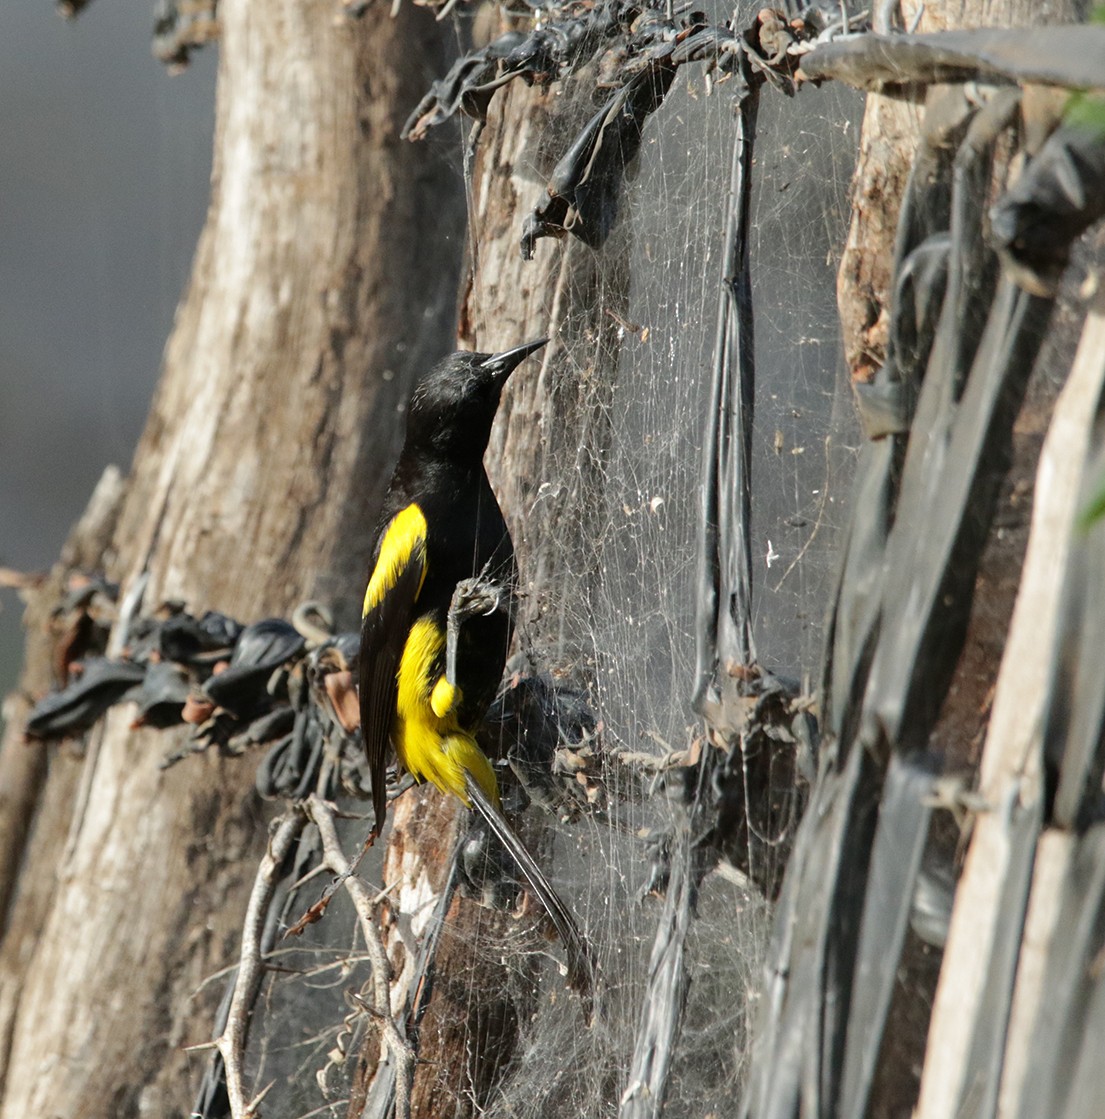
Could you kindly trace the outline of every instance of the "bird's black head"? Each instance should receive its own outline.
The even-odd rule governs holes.
[[[418,383],[409,402],[405,450],[431,451],[437,457],[482,460],[503,387],[510,374],[526,357],[546,344],[547,339],[540,339],[499,354],[458,351],[437,363]]]

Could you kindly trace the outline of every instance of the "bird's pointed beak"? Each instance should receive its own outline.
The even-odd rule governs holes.
[[[491,355],[483,361],[482,368],[499,375],[504,379],[510,373],[528,356],[545,346],[550,339],[542,338],[504,352]]]

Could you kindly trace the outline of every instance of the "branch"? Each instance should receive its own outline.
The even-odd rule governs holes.
[[[232,1119],[253,1119],[259,1099],[249,1100],[245,1093],[243,1082],[243,1065],[251,1016],[265,966],[261,945],[268,910],[281,874],[281,868],[305,825],[306,817],[300,809],[294,809],[277,820],[267,850],[259,865],[243,924],[242,943],[237,976],[225,1027],[215,1044],[223,1059]]]
[[[361,880],[354,875],[353,868],[341,847],[331,806],[316,795],[311,795],[305,802],[306,811],[317,826],[322,844],[324,863],[337,875],[349,895],[357,914],[373,971],[373,999],[371,1003],[359,996],[354,997],[378,1024],[387,1049],[396,1066],[396,1092],[395,1119],[410,1119],[410,1098],[415,1066],[415,1053],[391,1012],[390,991],[391,968],[381,939],[377,922],[376,900]]]

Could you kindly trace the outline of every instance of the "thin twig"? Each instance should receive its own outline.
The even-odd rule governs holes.
[[[42,584],[48,576],[45,572],[38,571],[26,572],[7,567],[0,567],[0,587],[22,590],[32,589]]]
[[[294,809],[277,820],[266,852],[259,865],[243,924],[241,949],[236,980],[225,1027],[215,1044],[224,1061],[226,1084],[232,1119],[253,1119],[261,1097],[248,1099],[243,1082],[243,1065],[252,1010],[264,972],[264,962],[261,945],[268,912],[280,875],[280,870],[306,822],[303,811]]]
[[[824,441],[826,470],[823,490],[814,526],[802,547],[783,573],[773,591],[778,592],[790,574],[803,558],[816,537],[822,525],[830,488],[830,454],[831,436],[826,436]]]
[[[372,964],[373,980],[373,1000],[372,1005],[359,996],[354,996],[379,1025],[388,1051],[396,1066],[396,1090],[395,1119],[410,1119],[410,1097],[415,1065],[415,1054],[391,1012],[390,989],[391,968],[381,939],[377,922],[376,903],[380,895],[374,896],[355,873],[343,850],[336,829],[332,807],[316,795],[311,795],[305,803],[306,810],[318,828],[325,863],[339,878],[354,905]]]

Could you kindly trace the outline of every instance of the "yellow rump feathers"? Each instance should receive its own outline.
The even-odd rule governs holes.
[[[402,654],[398,671],[397,722],[394,741],[402,763],[417,780],[428,780],[441,790],[454,795],[471,808],[464,775],[469,772],[493,804],[500,805],[494,769],[471,735],[460,727],[455,713],[460,693],[451,686],[440,671],[446,638],[443,630],[429,617],[422,617],[412,626]]]

